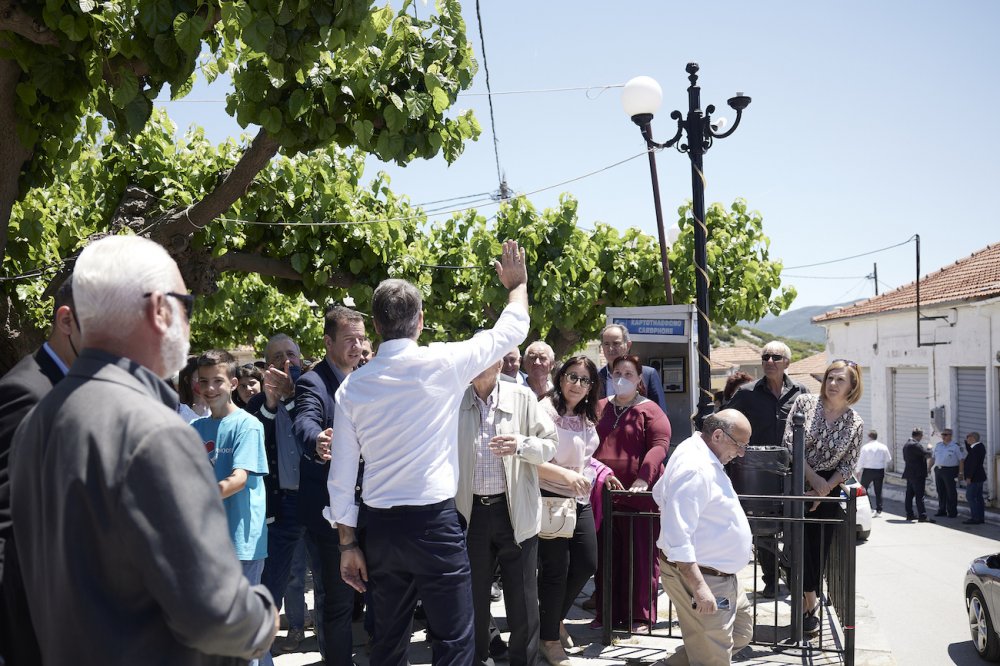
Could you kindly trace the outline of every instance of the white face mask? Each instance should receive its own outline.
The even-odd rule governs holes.
[[[613,386],[615,394],[621,396],[628,396],[635,392],[637,384],[623,377],[618,377],[613,379]]]

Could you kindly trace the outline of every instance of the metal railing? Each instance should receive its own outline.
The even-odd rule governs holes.
[[[787,620],[780,620],[783,602],[777,597],[764,600],[759,591],[760,568],[757,559],[753,563],[752,615],[754,632],[750,645],[770,647],[776,651],[797,650],[840,654],[846,666],[854,666],[856,497],[848,491],[846,497],[739,495],[741,502],[766,500],[781,503],[785,508],[783,516],[747,516],[752,528],[767,525],[765,532],[774,532],[773,523],[779,523],[780,531],[772,535],[754,534],[754,545],[757,552],[764,547],[778,550],[775,560],[775,580],[785,579],[788,584],[791,610]],[[648,581],[650,600],[657,597],[657,582],[652,575],[659,555],[655,542],[659,530],[660,512],[616,508],[615,497],[652,497],[650,492],[638,493],[603,489],[601,534],[602,562],[601,581],[602,643],[610,645],[615,635],[629,635],[637,621],[633,613],[636,585],[635,533],[645,529],[650,546],[643,581]],[[793,532],[815,525],[820,540],[831,539],[828,557],[820,548],[820,570],[826,574],[817,593],[821,601],[817,616],[820,620],[820,633],[807,639],[802,633],[802,565],[793,564]],[[644,623],[649,634],[655,637],[680,637],[673,605],[669,601],[666,622],[653,615]],[[841,505],[834,518],[809,517],[809,506],[816,503]],[[621,626],[614,626],[613,603],[617,595],[627,595],[627,616]],[[612,533],[615,520],[627,536],[624,543],[615,543]],[[616,589],[614,579],[627,570],[627,590]],[[773,612],[764,613],[759,610],[770,605]]]

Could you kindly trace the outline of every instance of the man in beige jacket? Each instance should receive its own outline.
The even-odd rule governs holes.
[[[505,381],[498,381],[502,359],[476,377],[463,396],[458,425],[459,475],[456,505],[468,524],[467,542],[472,578],[476,665],[493,666],[490,654],[490,589],[494,568],[499,564],[505,592],[504,598],[510,630],[509,661],[512,666],[533,666],[537,659],[539,632],[537,588],[537,545],[541,519],[537,466],[553,457],[557,442],[554,424],[538,407],[537,399],[530,389]]]

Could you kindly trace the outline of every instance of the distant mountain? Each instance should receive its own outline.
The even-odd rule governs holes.
[[[768,315],[756,323],[741,322],[741,323],[776,336],[820,343],[825,342],[825,329],[811,322],[812,318],[845,304],[835,304],[824,306],[809,306],[791,310],[778,316]]]

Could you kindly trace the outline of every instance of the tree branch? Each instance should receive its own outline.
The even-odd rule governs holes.
[[[36,44],[44,46],[58,46],[59,42],[58,37],[46,27],[21,10],[19,6],[12,0],[0,0],[0,32],[10,32],[18,35]]]
[[[31,157],[31,150],[23,146],[17,136],[16,128],[17,120],[15,110],[16,87],[22,72],[15,60],[0,59],[0,166],[0,232],[0,265],[5,257],[12,206],[18,198],[18,183],[23,166]]]
[[[190,209],[173,209],[165,213],[155,221],[151,237],[172,252],[183,250],[187,246],[189,235],[202,228],[230,208],[232,204],[246,193],[258,173],[265,168],[271,158],[278,152],[279,143],[262,128],[249,147],[232,170],[225,174],[218,186]]]
[[[238,252],[229,252],[214,261],[215,268],[220,272],[231,272],[254,273],[296,281],[302,281],[302,275],[293,268],[290,262],[254,254]],[[354,276],[335,270],[326,285],[330,287],[349,288],[357,282]]]

